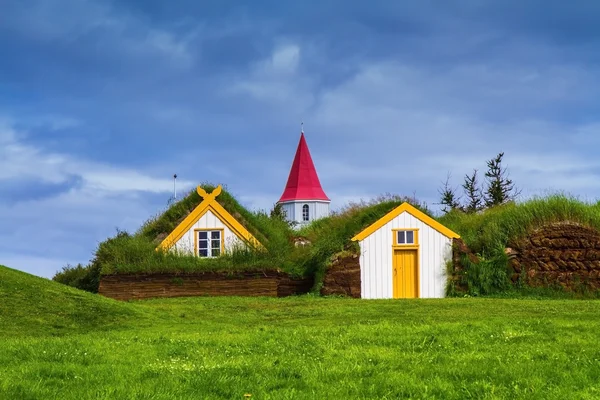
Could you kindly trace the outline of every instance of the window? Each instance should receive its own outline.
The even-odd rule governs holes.
[[[222,249],[222,230],[203,230],[198,232],[198,255],[202,257],[217,257],[221,255]]]
[[[416,242],[415,237],[416,235],[415,231],[411,230],[400,230],[396,232],[396,244],[401,245],[408,245],[415,244]]]
[[[309,221],[309,208],[308,204],[304,204],[302,207],[302,217],[303,221]]]

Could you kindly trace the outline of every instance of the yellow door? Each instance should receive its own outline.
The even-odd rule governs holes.
[[[395,250],[393,258],[393,298],[414,298],[418,297],[418,291],[417,250],[410,249],[412,250]]]

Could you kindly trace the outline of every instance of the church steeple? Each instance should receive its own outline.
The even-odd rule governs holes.
[[[297,222],[303,224],[319,218],[324,217],[329,215],[329,206],[330,200],[325,193],[322,187],[315,167],[305,138],[304,132],[302,127],[300,138],[284,191],[278,202],[282,205],[286,213],[288,220]]]
[[[315,167],[302,129],[300,139],[288,178],[286,186],[279,202],[283,202],[295,200],[319,200],[330,201],[323,190]]]

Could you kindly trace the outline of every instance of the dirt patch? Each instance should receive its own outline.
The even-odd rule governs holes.
[[[513,272],[511,278],[514,283],[520,279],[529,286],[538,287],[543,287],[560,285],[567,290],[579,289],[583,286],[593,290],[600,289],[600,232],[592,228],[569,222],[563,222],[544,226],[534,231],[527,237],[512,244],[509,253],[509,263]]]
[[[325,274],[321,291],[321,295],[342,295],[357,298],[361,298],[361,285],[359,256],[355,254],[350,255],[339,256],[334,259]]]
[[[99,294],[118,300],[125,300],[164,297],[219,296],[259,296],[280,297],[308,293],[314,284],[314,278],[293,278],[284,273],[268,271],[257,271],[255,272],[218,273],[162,274],[108,275],[102,276],[99,287]]]

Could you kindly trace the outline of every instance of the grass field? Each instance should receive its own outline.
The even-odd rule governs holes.
[[[189,298],[121,303],[2,267],[0,271],[0,399],[243,399],[246,394],[252,399],[438,398],[443,399],[488,398],[534,398],[555,399],[600,397],[600,302],[591,300],[487,299],[468,298],[406,301],[373,301],[309,297],[277,299],[257,298]]]

